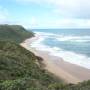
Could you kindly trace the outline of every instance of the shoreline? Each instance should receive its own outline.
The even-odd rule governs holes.
[[[45,65],[45,69],[52,73],[56,76],[59,77],[59,78],[64,80],[65,82],[69,83],[78,84],[76,83],[81,82],[85,80],[85,81],[90,79],[90,70],[74,64],[68,63],[70,62],[65,62],[62,58],[50,55],[49,54],[47,51],[43,51],[37,50],[34,48],[30,47],[30,44],[35,41],[39,39],[39,36],[38,36],[31,38],[27,39],[23,42],[20,44],[20,45],[28,50],[32,51],[34,54],[43,58],[43,62]]]

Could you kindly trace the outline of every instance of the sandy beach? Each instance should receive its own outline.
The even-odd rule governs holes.
[[[30,47],[30,45],[31,43],[39,38],[37,35],[36,37],[30,38],[26,40],[20,44],[22,46],[28,50],[33,51],[31,52],[36,53],[34,54],[43,58],[43,62],[45,65],[45,69],[52,73],[56,76],[64,80],[68,83],[72,83],[77,84],[75,83],[81,82],[87,80],[89,80],[90,78],[90,69],[88,69],[81,67],[77,65],[66,62],[61,58],[49,55],[49,52],[37,50],[34,48]]]

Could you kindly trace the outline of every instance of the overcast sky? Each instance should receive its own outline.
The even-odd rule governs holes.
[[[0,0],[0,23],[9,24],[19,24],[29,28],[90,28],[90,0]]]

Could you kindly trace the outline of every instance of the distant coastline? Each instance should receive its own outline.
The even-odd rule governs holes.
[[[82,67],[76,65],[66,62],[61,58],[58,58],[54,56],[49,55],[48,52],[44,51],[37,50],[34,48],[30,47],[30,44],[35,41],[39,39],[39,36],[34,36],[36,37],[26,39],[25,41],[21,43],[21,47],[22,46],[28,50],[32,51],[33,52],[38,56],[42,57],[44,59],[43,62],[45,65],[46,67],[44,68],[58,77],[63,79],[64,80],[69,83],[74,83],[75,84],[79,82],[85,81],[90,79],[90,70],[88,69],[86,69]]]

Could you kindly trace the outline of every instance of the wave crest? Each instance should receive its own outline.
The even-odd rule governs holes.
[[[59,35],[48,33],[49,34],[45,33],[38,32],[37,35],[39,35],[39,39],[31,44],[31,48],[32,47],[36,48],[36,50],[46,51],[49,52],[50,55],[56,56],[62,58],[63,58],[64,61],[74,64],[81,66],[85,68],[86,68],[90,69],[90,57],[88,57],[84,55],[75,53],[75,52],[68,51],[61,49],[63,48],[55,47],[51,47],[47,45],[44,45],[43,42],[46,38],[55,38],[59,41],[74,41],[72,40],[79,42],[83,42],[81,41],[87,42],[85,41],[90,41],[90,36],[80,36],[82,37],[78,36],[67,36]]]

